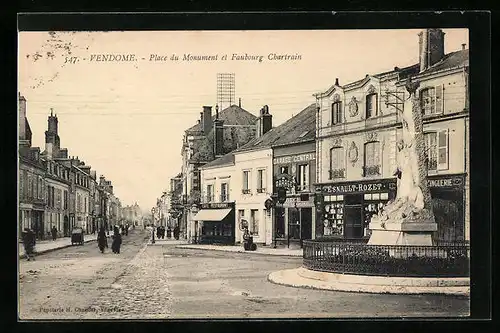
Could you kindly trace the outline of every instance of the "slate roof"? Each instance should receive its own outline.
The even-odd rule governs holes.
[[[234,165],[234,156],[233,152],[231,152],[217,159],[206,164],[202,167],[201,168],[203,169],[217,166],[230,165]]]
[[[459,67],[469,67],[469,49],[464,50],[457,51],[445,55],[442,60],[432,66],[428,68],[420,74],[424,74],[436,72],[443,70],[448,69]]]
[[[248,125],[256,123],[257,118],[256,116],[244,109],[236,105],[232,105],[219,112],[219,119],[224,120],[224,125]],[[202,129],[202,124],[197,124],[186,130],[186,132],[200,132]],[[215,113],[212,109],[212,123],[215,119]]]

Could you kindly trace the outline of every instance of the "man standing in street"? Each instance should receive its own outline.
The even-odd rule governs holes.
[[[34,233],[31,229],[27,228],[26,227],[23,237],[23,243],[27,260],[30,261],[30,259],[34,259],[35,234]]]

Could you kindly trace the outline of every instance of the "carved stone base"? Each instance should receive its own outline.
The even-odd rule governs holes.
[[[375,223],[370,223],[370,229],[372,232],[371,236],[368,242],[368,245],[403,245],[426,246],[432,245],[432,233],[437,230],[437,224],[434,222],[397,222]]]

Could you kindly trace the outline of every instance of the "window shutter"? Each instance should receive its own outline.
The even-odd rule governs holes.
[[[443,96],[444,94],[444,90],[443,85],[437,85],[439,86],[435,86],[435,112],[438,113],[442,113],[444,109],[444,100]]]
[[[438,144],[437,142],[438,148],[437,146],[438,152],[438,169],[443,170],[448,169],[448,162],[449,164],[448,158],[449,154],[448,129],[444,130],[442,130],[438,132]]]

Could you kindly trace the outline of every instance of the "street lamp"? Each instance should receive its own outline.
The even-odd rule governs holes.
[[[156,243],[155,242],[154,233],[154,224],[153,222],[152,231],[152,244]],[[152,215],[152,219],[154,222],[154,218],[155,208],[154,206],[151,210]]]

